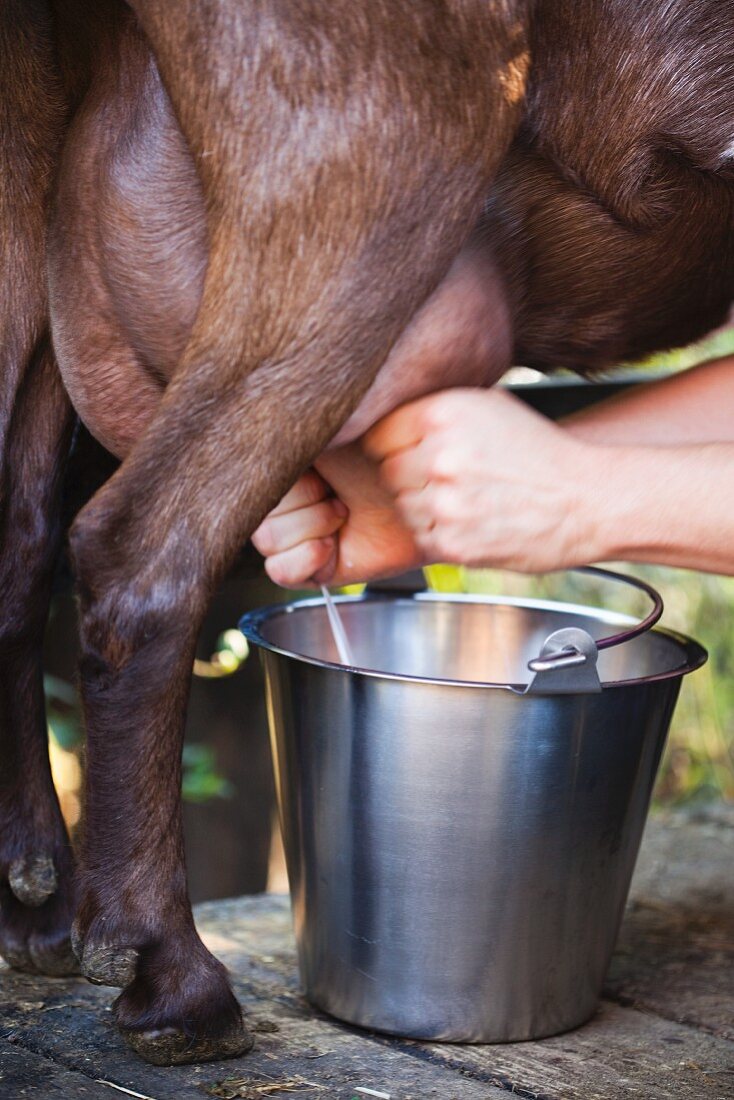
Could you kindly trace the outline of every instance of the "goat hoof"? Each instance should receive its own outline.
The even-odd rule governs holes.
[[[14,970],[24,973],[37,973],[37,968],[33,962],[27,945],[17,945],[3,946],[2,955],[6,963]]]
[[[11,863],[8,872],[8,883],[16,899],[24,905],[35,908],[41,905],[56,891],[58,880],[56,869],[52,858],[44,853],[38,855],[18,858]]]
[[[253,1045],[253,1039],[243,1020],[241,1009],[230,987],[224,967],[206,949],[191,927],[188,944],[184,944],[182,932],[177,943],[157,942],[154,947],[142,949],[136,980],[119,995],[114,1005],[115,1022],[128,1045],[143,1059],[155,1065],[171,1065],[204,1062],[233,1058],[247,1053]]]
[[[29,944],[30,957],[37,971],[45,975],[58,977],[79,974],[79,963],[72,949],[68,933],[64,931],[53,936],[49,935],[32,938]]]
[[[121,1033],[125,1041],[135,1053],[150,1064],[165,1066],[207,1062],[228,1059],[243,1055],[251,1050],[254,1042],[252,1035],[242,1023],[238,1029],[222,1036],[193,1038],[174,1028],[166,1028],[144,1031],[121,1029]]]
[[[92,984],[124,988],[132,984],[136,976],[139,953],[134,947],[125,947],[110,945],[95,945],[89,944],[81,952],[81,972]]]
[[[13,859],[7,866],[6,884],[2,888],[2,910],[0,914],[0,954],[12,968],[22,972],[60,977],[79,973],[79,967],[70,940],[70,927],[74,904],[73,868],[62,860],[54,862],[49,856]]]
[[[0,953],[11,968],[25,973],[42,974],[54,977],[72,976],[79,973],[79,964],[72,949],[68,933],[63,926],[56,930],[31,931],[25,935],[19,934],[17,930],[4,929],[0,931]]]

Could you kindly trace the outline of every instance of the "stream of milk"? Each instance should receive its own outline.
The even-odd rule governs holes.
[[[327,587],[322,584],[321,591],[324,599],[328,617],[340,662],[345,665],[355,666],[354,656],[336,605]]]

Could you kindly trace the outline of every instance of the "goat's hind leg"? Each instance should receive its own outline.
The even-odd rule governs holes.
[[[42,647],[52,573],[59,542],[57,499],[63,456],[69,445],[70,409],[48,346],[36,349],[23,374],[4,448],[5,486],[0,531],[0,952],[14,968],[51,974],[67,974],[79,970],[68,940],[74,905],[73,858],[50,773],[42,673]]]
[[[0,270],[3,280],[0,289],[0,953],[15,968],[52,974],[70,973],[77,968],[69,943],[69,928],[73,915],[73,860],[50,773],[42,680],[41,653],[53,567],[58,546],[57,498],[63,457],[68,448],[71,414],[48,343],[44,264],[45,214],[48,184],[63,123],[63,104],[54,87],[50,20],[42,7],[8,0],[0,10],[0,165]]]

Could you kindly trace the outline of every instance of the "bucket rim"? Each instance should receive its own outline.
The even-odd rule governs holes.
[[[295,600],[272,604],[246,612],[239,620],[238,627],[249,642],[266,651],[321,668],[373,679],[426,684],[447,687],[505,690],[523,696],[528,684],[465,680],[396,673],[329,661],[291,650],[270,641],[262,635],[261,626],[276,616],[292,614],[315,607],[325,608],[325,600],[320,594]],[[462,603],[525,608],[531,610],[550,611],[581,615],[607,625],[622,626],[637,623],[637,618],[623,613],[568,602],[524,597],[513,597],[487,594],[424,592],[395,594],[366,591],[360,594],[332,595],[333,602],[339,604],[382,603]],[[662,635],[678,644],[683,652],[681,665],[663,672],[623,680],[601,681],[602,691],[679,678],[701,668],[708,658],[708,650],[690,637],[666,627],[655,626],[647,633]]]

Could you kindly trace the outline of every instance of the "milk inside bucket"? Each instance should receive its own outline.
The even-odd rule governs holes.
[[[407,1037],[438,1040],[496,1042],[538,1038],[577,1026],[593,1015],[618,931],[657,769],[683,675],[704,664],[706,651],[687,637],[654,626],[663,608],[658,594],[638,580],[597,570],[598,574],[643,588],[654,605],[646,620],[575,604],[424,592],[369,592],[336,600],[358,667],[340,665],[323,598],[307,599],[246,614],[240,628],[262,653],[279,808],[286,852],[302,986],[309,1001],[344,1021]]]

